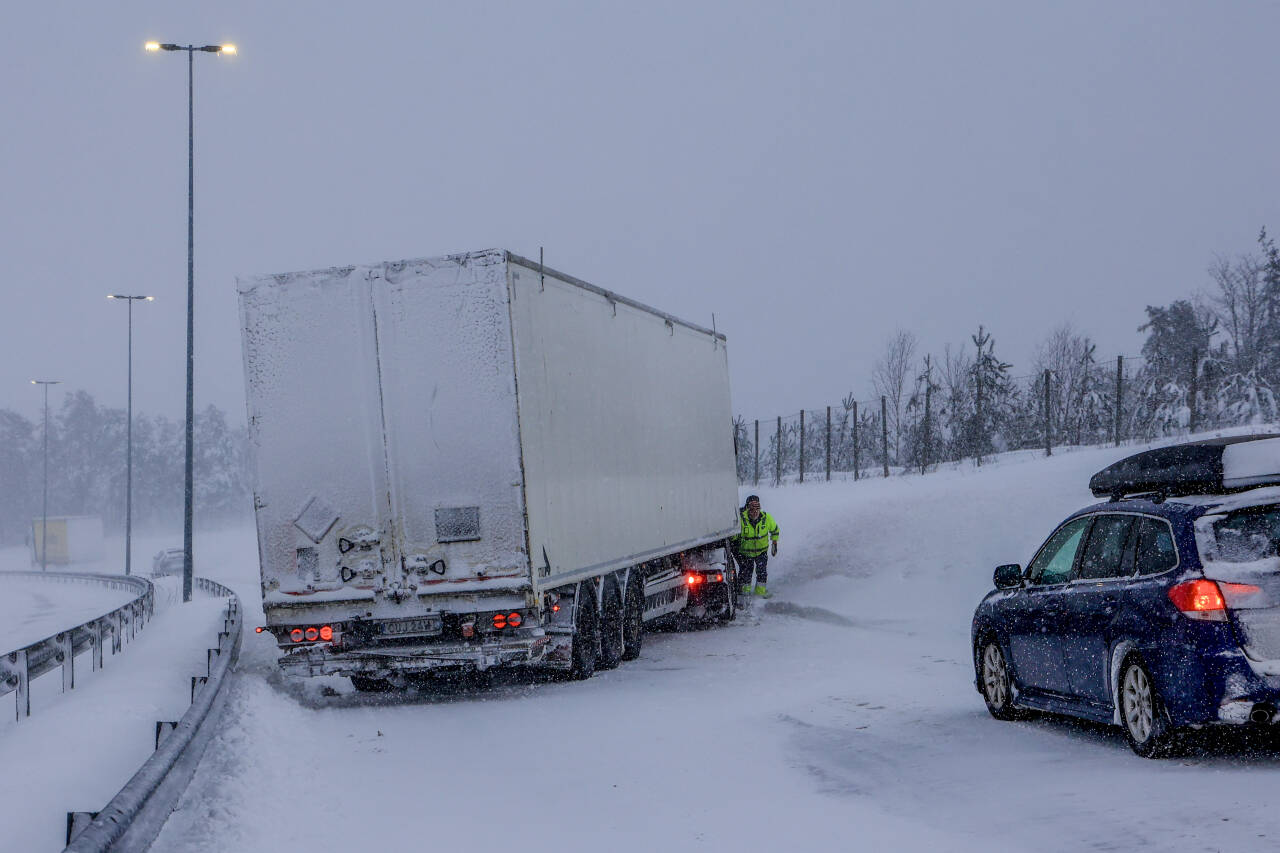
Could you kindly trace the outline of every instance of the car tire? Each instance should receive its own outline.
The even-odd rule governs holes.
[[[1013,704],[1012,680],[1007,661],[999,644],[994,638],[988,637],[979,646],[975,661],[978,680],[985,703],[991,716],[998,720],[1007,721],[1017,719],[1019,715]]]
[[[1156,690],[1149,671],[1138,654],[1130,654],[1121,665],[1118,701],[1121,723],[1130,747],[1137,755],[1147,758],[1157,758],[1167,756],[1171,751],[1174,733],[1165,708]]]

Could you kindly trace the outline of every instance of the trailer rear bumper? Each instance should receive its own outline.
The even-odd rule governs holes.
[[[494,667],[503,666],[556,665],[545,659],[553,638],[536,629],[527,637],[475,642],[426,643],[410,646],[354,648],[350,649],[318,646],[295,650],[281,656],[277,661],[285,674],[304,677],[325,675],[360,676],[384,678],[397,673],[405,674],[422,673],[445,667],[484,670]]]

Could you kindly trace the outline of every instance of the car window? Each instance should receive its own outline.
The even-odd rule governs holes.
[[[1213,527],[1218,547],[1213,559],[1228,562],[1251,562],[1280,555],[1280,506],[1250,507],[1230,513],[1223,519],[1214,523]]]
[[[1031,583],[1043,585],[1061,583],[1070,580],[1077,550],[1086,528],[1091,519],[1087,517],[1075,519],[1062,526],[1052,535],[1032,561],[1028,569],[1028,577]]]
[[[1098,579],[1119,577],[1132,574],[1132,564],[1125,566],[1126,548],[1135,520],[1133,515],[1108,514],[1096,517],[1090,530],[1088,540],[1082,552],[1078,577],[1085,579]]]
[[[1141,518],[1135,557],[1138,575],[1149,575],[1158,574],[1173,568],[1177,565],[1178,559],[1176,547],[1169,524],[1163,521],[1151,518]]]

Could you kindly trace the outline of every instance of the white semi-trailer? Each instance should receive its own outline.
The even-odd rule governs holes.
[[[734,618],[736,585],[725,542],[738,531],[736,476],[725,337],[505,251],[491,250],[445,257],[241,278],[239,288],[265,624],[283,650],[279,663],[288,674],[349,676],[358,689],[385,689],[435,669],[530,665],[565,670],[580,678],[639,655],[646,622],[691,607],[710,617]]]

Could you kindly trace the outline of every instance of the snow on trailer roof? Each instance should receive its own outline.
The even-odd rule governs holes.
[[[498,255],[509,261],[597,294],[612,302],[620,303],[651,314],[696,332],[709,335],[721,341],[727,341],[725,334],[693,323],[585,281],[576,277],[504,249],[488,249],[433,257],[380,262],[358,265],[348,265],[282,273],[238,276],[238,292],[245,293],[251,291],[264,281],[271,280],[281,284],[296,276],[307,276],[323,273],[338,276],[348,275],[358,268],[380,265],[385,266],[406,266],[412,264],[446,262],[465,264],[469,259]]]
[[[1089,483],[1091,492],[1097,497],[1119,498],[1128,495],[1155,493],[1166,496],[1217,495],[1263,485],[1280,484],[1280,434],[1262,434],[1218,438],[1151,449],[1125,458],[1094,474]]]

